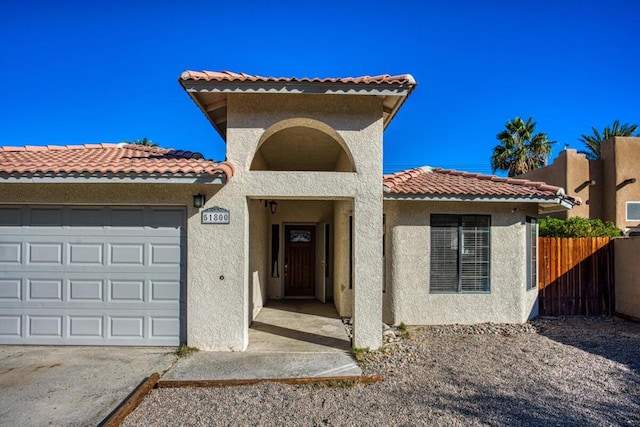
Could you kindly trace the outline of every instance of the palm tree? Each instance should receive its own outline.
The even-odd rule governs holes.
[[[505,124],[506,129],[499,133],[496,137],[500,142],[493,150],[493,154],[491,158],[491,163],[494,174],[497,170],[507,171],[509,177],[511,177],[531,171],[547,164],[547,159],[551,152],[551,146],[556,142],[548,140],[547,133],[535,133],[536,123],[532,121],[532,117],[529,117],[525,123],[519,116]]]
[[[595,127],[592,127],[593,135],[581,135],[579,141],[585,144],[586,148],[585,150],[579,150],[578,152],[586,155],[586,158],[590,160],[596,160],[601,158],[601,143],[611,137],[617,136],[630,137],[638,128],[638,124],[631,124],[627,123],[621,124],[619,120],[615,120],[611,127],[606,126],[601,134]]]

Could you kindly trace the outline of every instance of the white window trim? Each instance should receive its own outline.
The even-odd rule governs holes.
[[[640,201],[626,201],[625,218],[626,221],[640,221],[640,218],[629,218],[629,204],[636,204],[640,205]]]

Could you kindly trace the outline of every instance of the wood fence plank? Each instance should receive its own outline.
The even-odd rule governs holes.
[[[539,258],[538,286],[539,292],[539,311],[541,315],[557,316],[562,315],[611,315],[614,311],[614,259],[613,238],[555,238],[541,237],[538,242]]]

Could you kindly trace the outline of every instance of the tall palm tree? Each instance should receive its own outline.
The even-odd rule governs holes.
[[[613,136],[621,136],[626,137],[631,136],[638,128],[638,124],[631,124],[627,123],[621,124],[619,120],[615,120],[611,127],[606,126],[601,134],[595,127],[592,127],[593,135],[581,135],[579,141],[585,144],[586,148],[585,150],[579,150],[578,152],[586,155],[586,158],[590,160],[596,160],[601,158],[601,143]]]
[[[549,140],[546,133],[535,133],[536,122],[533,122],[530,116],[525,123],[519,116],[505,124],[506,129],[499,133],[496,137],[501,143],[494,147],[491,162],[492,168],[494,173],[498,170],[507,171],[509,177],[511,177],[531,171],[547,164],[547,159],[551,152],[551,146],[556,142]]]

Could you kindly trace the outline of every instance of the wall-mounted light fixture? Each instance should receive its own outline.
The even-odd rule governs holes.
[[[277,207],[278,203],[274,200],[272,200],[268,203],[270,211],[273,214],[275,214],[277,210]]]
[[[205,202],[205,196],[202,194],[198,193],[198,194],[193,195],[193,207],[196,208],[201,208],[204,206]]]
[[[630,184],[636,183],[636,178],[628,178],[626,179],[616,186],[616,190],[618,190]]]
[[[577,187],[576,187],[575,191],[576,193],[579,192],[588,186],[593,186],[597,183],[596,182],[595,180],[588,180],[584,182]]]

